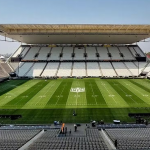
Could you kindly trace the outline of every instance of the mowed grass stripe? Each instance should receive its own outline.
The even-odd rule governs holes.
[[[70,92],[68,98],[67,102],[67,106],[65,107],[75,106],[73,105],[78,105],[82,106],[83,105],[87,105],[86,96],[85,90],[84,92]],[[71,88],[85,88],[85,85],[84,80],[74,80],[72,84]]]
[[[93,105],[103,105],[107,106],[107,105],[104,98],[103,97],[97,85],[94,80],[89,79],[91,80],[87,81],[85,79],[85,88],[86,92],[87,104],[91,105],[95,104]]]
[[[0,107],[4,105],[12,100],[16,98],[21,94],[26,91],[33,86],[39,82],[41,81],[39,80],[30,80],[21,85],[16,88],[15,88],[8,92],[0,96]]]
[[[141,99],[146,103],[150,104],[150,96],[149,95],[150,93],[146,91],[137,85],[133,84],[135,83],[130,82],[130,78],[129,80],[122,80],[122,82],[119,82],[123,85],[127,85],[125,86],[128,87],[132,92],[133,93]]]
[[[139,104],[139,105],[143,105],[143,108],[144,106],[147,106],[147,103],[145,103],[140,97],[137,96],[137,94],[135,94],[135,92],[132,90],[133,89],[128,87],[125,83],[125,81],[124,84],[123,83],[121,84],[123,88],[124,87],[125,90],[127,91],[127,93],[129,93],[129,95],[133,95],[131,97],[133,99],[133,101],[136,101],[137,104]],[[119,81],[118,81],[119,82]],[[123,81],[122,82],[123,82]],[[128,97],[128,96],[127,96]],[[130,97],[130,96],[129,97]]]
[[[1,91],[6,90],[4,89],[10,88],[10,85],[19,84],[20,81],[21,83],[21,80],[11,80],[7,80],[5,81],[0,83],[0,87]],[[24,80],[22,80],[22,81],[26,81]]]
[[[139,105],[144,107],[146,104],[147,106],[147,104],[133,93],[132,93],[130,89],[128,89],[117,81],[115,80],[108,80],[108,81],[113,88],[121,95],[119,96],[123,96],[122,97],[128,104],[129,105],[133,107],[136,105],[136,106]]]
[[[42,110],[38,109],[27,109],[13,110],[9,110],[7,111],[3,109],[4,110],[0,110],[1,115],[2,114],[6,114],[13,115],[11,114],[17,115],[18,114],[22,115],[22,118],[18,119],[13,122],[12,120],[8,119],[4,119],[0,118],[0,122],[3,122],[3,124],[7,124],[5,123],[11,124],[15,122],[17,124],[44,124],[53,123],[54,120],[61,120],[62,122],[69,123],[75,123],[79,122],[82,123],[86,123],[90,121],[91,120],[98,120],[96,121],[104,120],[104,122],[111,123],[114,121],[112,120],[120,120],[122,124],[122,122],[131,122],[135,123],[135,119],[128,116],[128,113],[149,113],[150,109],[148,107],[147,109],[143,108],[137,109],[139,108],[77,108],[76,110],[77,116],[75,117],[71,116],[74,110],[73,108],[71,109],[46,109]]]
[[[57,89],[53,95],[49,100],[47,103],[47,105],[63,105],[61,104],[65,105],[66,105],[66,104],[70,90],[72,84],[72,80],[66,80],[62,82]]]
[[[45,107],[45,106],[56,90],[62,81],[60,80],[54,80],[50,81],[45,81],[49,83],[41,90],[29,101],[24,105],[22,109],[34,109],[39,108],[37,109],[41,108],[40,109]]]
[[[150,89],[148,87],[144,86],[144,82],[143,84],[138,83],[134,80],[129,80],[130,82],[138,86],[144,90],[150,93]],[[150,88],[150,84],[149,82],[149,86]]]
[[[133,81],[140,84],[141,85],[149,89],[150,89],[150,80],[146,79],[142,80],[142,79],[137,80],[139,79],[132,79],[132,81]]]
[[[98,86],[99,89],[103,95],[104,98],[109,108],[110,106],[111,108],[113,107],[117,108],[118,107],[129,107],[129,106],[124,100],[115,90],[107,81],[108,80],[96,80],[96,82]]]
[[[6,81],[5,84],[3,82],[1,86],[0,84],[0,96],[10,91],[18,86],[19,86],[23,84],[29,80],[13,80],[9,81]],[[7,83],[6,84],[6,82],[7,82]]]
[[[9,91],[9,88],[16,88],[14,87],[17,83],[18,84],[20,83],[14,80],[9,80],[11,81],[5,81],[1,83],[0,84],[0,90],[1,88],[0,92],[1,96],[3,92],[8,89]]]
[[[13,107],[17,108],[20,108],[24,106],[31,98],[35,96],[35,94],[36,94],[43,88],[48,84],[48,82],[42,81],[40,81],[40,82],[36,84],[32,87],[28,89],[28,90],[24,92],[14,99],[9,102],[3,106],[4,108],[8,107],[7,108],[15,106]]]

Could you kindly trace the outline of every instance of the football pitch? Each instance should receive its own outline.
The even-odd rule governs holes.
[[[0,123],[21,123],[26,124],[30,123],[35,124],[46,124],[51,123],[55,120],[60,120],[64,122],[71,122],[69,123],[78,122],[88,122],[91,120],[95,120],[97,121],[104,120],[104,122],[111,122],[115,119],[117,120],[121,120],[121,122],[135,122],[135,119],[128,117],[128,113],[150,113],[150,80],[146,79],[103,79],[95,78],[75,79],[72,78],[68,79],[46,80],[33,79],[35,80],[15,80],[5,81],[4,83],[0,83],[0,114],[3,115],[11,114],[22,115],[22,118],[12,121],[9,119],[0,119]],[[73,112],[77,112],[77,116],[73,116]]]

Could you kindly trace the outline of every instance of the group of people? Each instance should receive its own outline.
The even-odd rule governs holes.
[[[67,131],[67,127],[64,127],[63,125],[61,133],[64,134],[65,134],[66,137]],[[77,126],[78,125],[74,124],[74,129],[75,133],[77,130]],[[71,136],[71,130],[70,128],[69,133]]]
[[[67,127],[63,127],[62,133],[65,134],[66,137],[67,131]],[[70,128],[69,134],[71,135],[71,130]]]

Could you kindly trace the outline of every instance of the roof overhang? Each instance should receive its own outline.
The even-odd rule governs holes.
[[[54,24],[0,24],[0,35],[2,35],[20,42],[30,44],[129,44],[137,42],[150,37],[150,25],[115,25],[87,24],[58,24],[60,25]]]

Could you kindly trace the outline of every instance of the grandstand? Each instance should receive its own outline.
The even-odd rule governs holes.
[[[0,63],[0,76],[1,80],[6,79],[0,85],[0,111],[1,115],[0,120],[2,124],[0,128],[0,149],[117,149],[132,149],[136,148],[145,149],[149,149],[149,126],[143,125],[133,125],[137,119],[129,117],[128,113],[150,113],[150,83],[149,79],[150,73],[150,63],[143,51],[136,43],[137,42],[149,37],[150,31],[150,25],[56,25],[0,24],[0,34],[9,38],[25,43],[18,48],[6,62]],[[58,120],[69,124],[65,124],[73,133],[61,134],[61,126],[57,126],[49,125]],[[78,132],[74,134],[74,128],[73,123],[77,124],[84,123],[78,128]],[[12,118],[8,115],[18,115],[22,116],[14,120],[9,120]],[[89,122],[96,119],[98,125],[94,127]],[[121,122],[120,126],[110,124],[115,120]],[[49,128],[41,126],[41,124],[48,124]],[[144,121],[139,123],[144,123],[148,119],[144,116]],[[7,126],[7,124],[18,124],[15,126]],[[115,140],[118,140],[118,146],[115,145]],[[30,123],[35,125],[28,126]]]
[[[150,140],[149,138],[150,128],[144,128],[136,129],[138,128],[133,128],[131,129],[107,129],[106,132],[112,140],[113,141],[118,140],[118,149],[149,149],[150,147]]]
[[[9,77],[9,73],[13,72],[14,70],[10,68],[8,64],[3,62],[1,63],[0,61],[0,79],[4,79]]]
[[[30,47],[27,45],[23,45],[15,52],[9,60],[10,66],[12,67],[19,77],[26,77],[24,76],[31,77],[70,77],[74,76],[87,77],[115,77],[135,77],[139,76],[144,69],[146,69],[147,62],[146,61],[146,57],[139,47],[137,45],[131,46],[140,56],[137,57],[132,54],[130,50],[130,46],[126,46],[119,48],[118,46],[110,45],[108,49],[105,45],[99,45],[95,46],[91,45],[80,47],[82,46],[65,46],[57,45],[57,47],[48,47],[48,45],[44,46],[37,46],[31,45]],[[137,61],[137,58],[145,59],[141,61]],[[14,67],[16,64],[20,64],[18,66]],[[28,50],[25,53],[24,50]],[[17,60],[20,62],[13,61]]]
[[[147,30],[149,30],[149,25],[14,25],[9,25],[0,25],[1,30],[2,30],[1,34],[8,33],[7,36],[19,41],[29,44],[27,45],[23,45],[18,48],[13,55],[9,58],[7,62],[19,77],[95,77],[137,77],[141,75],[142,71],[147,71],[146,68],[147,64],[146,60],[146,56],[140,48],[136,45],[130,45],[133,43],[149,37]],[[73,37],[74,32],[78,32],[78,37]],[[31,28],[32,32],[26,29]],[[36,30],[40,31],[40,36],[39,34]],[[52,33],[57,30],[56,34]],[[22,34],[21,38],[18,34]],[[98,37],[101,40],[97,41]],[[95,32],[96,29],[99,32]],[[49,42],[49,38],[51,39]],[[56,29],[59,28],[60,30]],[[67,29],[68,31],[64,30]]]
[[[75,135],[74,133],[70,135],[68,132],[65,137],[62,133],[61,135],[60,129],[51,128],[46,130],[32,129],[18,129],[0,130],[1,135],[0,148],[3,149],[18,149],[23,150],[21,149],[35,150],[40,149],[38,150],[45,149],[97,149],[101,149],[105,150],[110,149],[122,149],[120,150],[127,149],[149,149],[150,147],[150,141],[149,136],[150,128],[140,128],[114,129],[99,130],[91,128],[87,128],[84,130],[85,134],[86,135],[80,135],[79,133]],[[115,142],[117,139],[117,147],[115,147]],[[80,132],[80,128],[79,126],[79,130]]]

